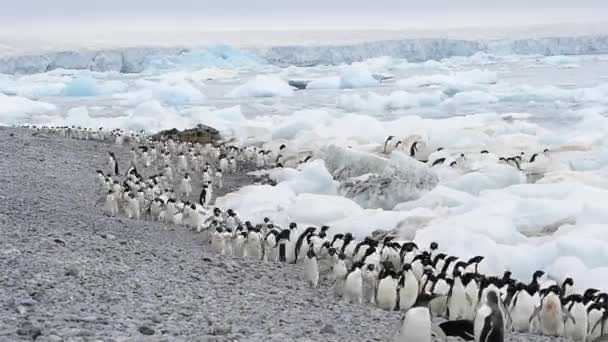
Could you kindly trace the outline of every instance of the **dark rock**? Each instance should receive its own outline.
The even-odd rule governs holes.
[[[138,330],[141,334],[151,336],[149,335],[154,335],[155,331],[152,329],[146,326],[141,326]]]
[[[320,333],[325,334],[336,334],[336,332],[333,326],[328,324],[326,324],[320,331]]]
[[[205,144],[210,143],[214,143],[222,139],[221,138],[219,131],[214,128],[205,125],[199,124],[197,127],[180,131],[174,128],[169,130],[162,131],[150,137],[154,140],[163,141],[170,139],[178,141],[183,141],[195,143]]]
[[[61,245],[65,246],[66,243],[63,240],[59,239],[54,239],[53,241],[58,244]]]
[[[311,81],[297,80],[289,80],[288,83],[291,86],[299,90],[303,90],[307,88],[307,86],[310,82]]]
[[[78,270],[74,268],[71,268],[69,269],[65,272],[66,277],[67,276],[76,276],[74,277],[78,276]]]

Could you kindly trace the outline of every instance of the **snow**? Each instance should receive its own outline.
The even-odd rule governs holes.
[[[287,96],[291,96],[293,93],[293,89],[283,80],[275,76],[259,75],[253,79],[242,85],[236,88],[227,95],[227,97],[264,97]]]
[[[29,115],[48,115],[53,113],[57,109],[55,105],[43,102],[30,100],[24,97],[16,96],[8,96],[0,93],[0,124],[7,125],[11,125],[26,121]]]

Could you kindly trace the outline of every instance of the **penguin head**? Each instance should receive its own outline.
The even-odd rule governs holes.
[[[291,229],[292,230],[297,228],[297,224],[295,222],[291,222],[289,225],[289,229]]]
[[[430,246],[430,250],[433,251],[437,250],[439,246],[437,242],[431,242]]]
[[[562,288],[565,288],[567,286],[574,286],[574,282],[572,278],[568,277],[569,278],[566,278],[562,284]]]
[[[330,227],[325,225],[321,227],[321,232],[326,232]]]
[[[266,217],[263,219],[264,223],[267,223],[265,224],[269,223],[270,219],[267,217]]]
[[[584,299],[590,301],[596,298],[596,293],[600,292],[599,291],[598,289],[592,288],[588,288],[584,293],[583,295]]]
[[[497,307],[498,305],[499,300],[498,299],[498,295],[495,290],[494,292],[492,289],[492,291],[488,291],[486,296],[487,304],[491,307]]]
[[[545,273],[545,272],[541,270],[537,270],[533,275],[533,282],[539,283],[538,282],[539,278],[543,276]]]
[[[331,257],[332,256],[336,255],[336,249],[331,247],[329,247],[328,249],[328,253]]]
[[[476,256],[468,260],[468,264],[470,265],[473,264],[477,264],[484,260],[484,257],[482,256]]]

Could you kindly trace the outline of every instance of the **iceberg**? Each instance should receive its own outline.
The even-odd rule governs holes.
[[[89,69],[95,71],[113,71],[125,73],[137,73],[149,69],[163,69],[179,67],[198,68],[217,66],[233,68],[248,67],[266,64],[281,66],[304,66],[349,64],[379,57],[389,57],[405,59],[409,62],[422,62],[454,57],[464,57],[492,55],[502,56],[509,55],[526,55],[559,56],[599,54],[608,54],[608,35],[591,35],[589,36],[485,40],[431,39],[410,39],[370,42],[345,45],[311,46],[279,46],[260,48],[248,48],[240,49],[228,46],[215,46],[191,48],[170,48],[136,47],[94,51],[86,49],[54,52],[35,55],[9,55],[0,57],[0,73],[11,74],[27,74],[44,72],[58,68],[71,69]]]

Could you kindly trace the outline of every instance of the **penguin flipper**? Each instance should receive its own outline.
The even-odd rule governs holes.
[[[494,329],[494,323],[491,317],[491,315],[489,315],[485,318],[485,322],[482,330],[480,335],[479,342],[487,342],[492,330]]]
[[[539,315],[540,312],[542,307],[542,304],[536,308],[531,316],[530,315],[529,322],[527,323],[531,324],[534,318]]]
[[[444,340],[448,337],[446,335],[439,325],[433,322],[431,324],[431,334],[438,338],[442,340]]]
[[[569,310],[568,310],[564,307],[562,307],[562,314],[564,323],[566,323],[569,318],[576,326],[576,323],[575,319]]]

